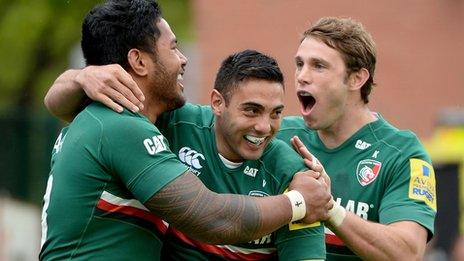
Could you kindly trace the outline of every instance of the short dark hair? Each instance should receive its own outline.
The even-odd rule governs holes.
[[[156,24],[161,18],[161,11],[159,6],[155,1],[139,0],[110,0],[93,8],[86,16],[82,25],[82,36],[81,45],[85,60],[87,65],[103,65],[116,63],[127,69],[128,64],[127,56],[129,49],[136,48],[156,55],[155,44],[160,35],[160,31]]]
[[[349,74],[364,68],[368,70],[370,75],[367,81],[361,88],[361,98],[366,105],[369,101],[369,95],[373,87],[375,86],[374,77],[376,62],[376,47],[371,35],[366,31],[361,23],[350,18],[325,17],[319,20],[304,32],[302,41],[307,37],[311,37],[319,39],[327,45],[341,53],[347,69],[347,73]]]
[[[284,78],[276,60],[269,56],[254,50],[245,50],[229,56],[223,61],[216,76],[214,87],[224,98],[227,105],[233,91],[239,84],[245,81],[254,79],[267,80],[273,82],[277,82],[284,86]]]

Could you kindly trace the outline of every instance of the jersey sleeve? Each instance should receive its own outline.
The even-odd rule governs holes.
[[[186,103],[185,105],[177,109],[170,111],[165,112],[158,117],[155,124],[161,133],[166,137],[168,141],[172,141],[175,137],[177,133],[176,126],[181,123],[186,123],[199,126],[204,126],[210,124],[210,122],[204,122],[205,119],[212,119],[211,114],[212,114],[211,110],[209,106],[199,105],[198,104]]]
[[[303,159],[292,147],[281,140],[275,139],[268,146],[263,154],[262,160],[266,163],[267,170],[273,177],[274,181],[278,186],[276,192],[280,194],[287,190],[288,186],[292,180],[294,175],[298,172],[309,170],[304,163]]]
[[[279,260],[297,260],[320,259],[325,259],[326,257],[325,241],[324,229],[323,225],[319,222],[310,225],[294,222],[285,226],[276,231],[276,243]]]
[[[149,199],[162,188],[171,181],[187,171],[187,167],[181,163],[169,149],[167,140],[164,137],[154,125],[144,118],[126,116],[119,120],[108,123],[103,125],[101,137],[102,141],[101,154],[110,172],[123,182],[125,185],[137,199],[143,203]]]
[[[325,239],[323,226],[320,221],[312,224],[307,224],[299,222],[293,222],[281,228],[275,232],[276,244],[279,260],[296,260],[319,259],[325,259]],[[279,184],[276,189],[279,195],[287,190],[288,186],[292,179],[294,174],[298,172],[307,170],[303,160],[298,153],[293,150],[289,145],[282,141],[275,139],[272,143],[268,145],[269,149],[267,149],[263,155],[263,159],[274,177],[275,182]]]
[[[277,134],[276,133],[276,138],[281,140],[288,144],[291,144],[290,140],[294,135],[299,136],[303,141],[303,137],[307,136],[306,129],[306,128],[304,124],[304,121],[301,116],[285,116],[282,121],[280,128]]]
[[[401,221],[414,221],[420,224],[428,230],[430,239],[434,231],[434,221],[436,213],[436,183],[434,170],[428,156],[419,141],[412,143],[412,148],[407,151],[403,151],[401,155],[394,160],[393,166],[389,171],[393,172],[392,178],[388,182],[379,212],[379,222],[386,224]]]

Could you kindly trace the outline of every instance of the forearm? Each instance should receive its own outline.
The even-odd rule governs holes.
[[[427,232],[419,225],[413,222],[398,222],[408,225],[407,229],[396,227],[393,225],[386,225],[367,221],[348,211],[347,212],[342,224],[337,227],[327,224],[330,229],[355,253],[364,260],[422,260],[425,250]]]
[[[290,203],[286,196],[282,195],[278,196],[259,198],[246,197],[242,195],[220,194],[209,191],[192,173],[186,173],[172,182],[155,195],[150,201],[146,203],[147,207],[167,221],[172,225],[192,237],[205,242],[216,244],[227,244],[252,240],[268,234],[273,231],[290,222],[292,214]]]
[[[44,103],[46,107],[52,114],[61,119],[65,121],[70,122],[75,116],[77,110],[82,104],[85,97],[85,93],[79,85],[75,80],[76,77],[80,70],[75,70],[71,69],[66,71],[58,77],[48,91],[44,99]]]
[[[194,209],[189,213],[185,213],[184,222],[180,225],[173,225],[177,228],[188,233],[193,237],[199,240],[217,244],[245,242],[259,238],[272,232],[289,223],[291,218],[291,208],[288,199],[284,196],[280,196],[255,198],[238,195],[228,194],[213,194],[198,209]],[[196,224],[192,223],[191,215],[201,215],[205,217],[205,220],[199,219]]]

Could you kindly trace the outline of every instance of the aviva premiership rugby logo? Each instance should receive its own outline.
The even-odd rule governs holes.
[[[367,159],[359,162],[357,167],[356,174],[357,178],[359,182],[362,186],[365,186],[373,182],[377,177],[380,171],[381,167],[381,162],[375,160]]]

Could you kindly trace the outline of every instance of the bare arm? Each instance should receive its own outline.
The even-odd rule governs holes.
[[[270,233],[290,222],[292,215],[290,200],[284,195],[265,197],[250,197],[241,195],[225,194],[218,194],[208,190],[194,174],[187,172],[170,183],[144,204],[152,211],[180,230],[192,237],[205,242],[216,244],[229,244],[239,242],[244,242],[255,239]],[[301,174],[296,176],[292,186],[299,191],[306,197],[305,190],[315,190],[324,191],[325,187],[309,175]],[[302,219],[310,223],[311,220]]]
[[[425,228],[415,222],[409,221],[405,221],[397,222],[387,225],[371,222],[363,219],[352,213],[347,210],[346,216],[341,225],[337,227],[333,227],[329,222],[328,227],[355,253],[364,260],[422,260],[424,255],[427,239],[427,232]]]
[[[123,111],[121,105],[135,112],[143,109],[143,103],[144,97],[140,89],[130,75],[120,66],[116,64],[111,65],[97,66],[89,66],[79,70],[70,70],[66,71],[57,78],[47,93],[44,99],[44,104],[51,113],[62,120],[69,122],[76,116],[87,96],[91,99],[102,103],[114,110],[119,112]]]
[[[77,113],[78,109],[85,99],[85,93],[80,87],[74,80],[76,76],[79,72],[79,70],[68,70],[62,74],[57,78],[52,86],[47,93],[44,99],[44,103],[47,109],[54,115],[62,120],[68,122],[72,121],[72,120]]]

